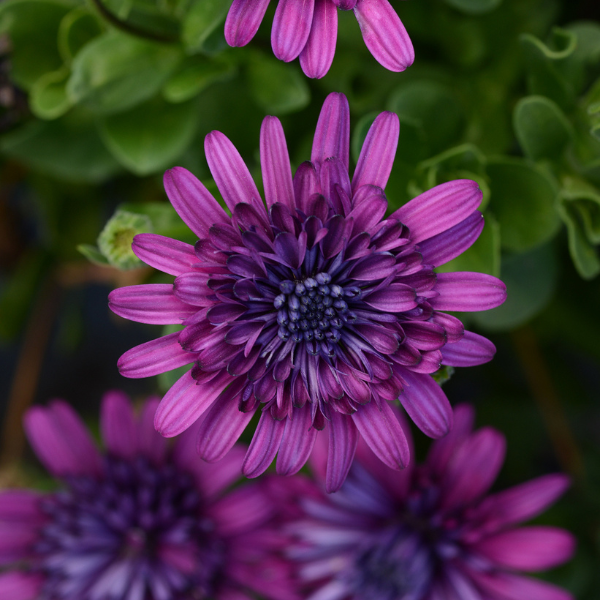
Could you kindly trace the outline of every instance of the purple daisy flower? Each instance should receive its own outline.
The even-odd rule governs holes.
[[[105,395],[101,412],[101,430],[107,454],[100,454],[83,423],[66,402],[55,401],[47,408],[31,408],[25,417],[25,429],[31,444],[42,463],[65,486],[60,492],[40,493],[30,490],[13,490],[0,493],[0,562],[6,569],[0,576],[0,598],[14,600],[185,600],[210,598],[214,600],[251,600],[255,591],[272,600],[296,600],[288,581],[289,568],[276,554],[280,541],[271,523],[275,508],[260,485],[245,485],[225,494],[225,490],[238,479],[245,450],[235,447],[219,464],[211,465],[196,459],[194,435],[185,434],[172,446],[154,430],[152,423],[158,400],[149,400],[136,420],[126,395],[116,391]]]
[[[404,26],[388,0],[279,0],[275,14],[271,37],[273,52],[278,59],[289,62],[299,56],[302,69],[309,78],[322,78],[328,71],[334,58],[337,34],[337,9],[353,10],[359,24],[366,46],[378,62],[387,69],[396,72],[403,71],[414,62],[414,49]],[[245,46],[253,39],[265,15],[269,0],[233,0],[225,25],[225,37],[228,44],[234,47]]]
[[[174,283],[141,285],[115,289],[109,296],[111,310],[120,316],[143,323],[184,325],[183,330],[133,348],[119,359],[119,370],[127,377],[146,377],[194,362],[194,366],[165,395],[156,413],[155,426],[167,438],[181,433],[205,412],[198,439],[198,452],[207,462],[219,460],[232,446],[262,403],[262,415],[242,469],[249,478],[264,472],[278,452],[277,472],[286,476],[297,472],[309,457],[318,429],[331,428],[328,490],[337,490],[349,472],[359,433],[388,466],[402,469],[409,460],[408,444],[388,404],[398,399],[418,426],[430,437],[445,436],[452,424],[452,409],[445,395],[431,376],[441,365],[466,366],[489,362],[496,349],[487,339],[465,330],[460,321],[442,310],[473,311],[496,307],[505,300],[505,285],[495,277],[471,272],[436,274],[434,268],[459,255],[475,241],[483,227],[483,216],[477,211],[482,195],[475,181],[456,180],[427,191],[384,219],[387,205],[384,189],[391,170],[399,135],[398,117],[389,111],[378,116],[367,135],[352,181],[349,177],[349,108],[345,96],[333,93],[326,99],[318,123],[310,161],[299,166],[293,179],[282,126],[275,117],[266,117],[261,128],[260,153],[267,209],[248,170],[232,143],[220,131],[208,134],[205,145],[208,164],[232,217],[227,214],[201,183],[185,169],[176,167],[165,174],[165,190],[178,213],[200,239],[195,247],[150,233],[134,237],[133,252],[149,265],[176,276]]]
[[[455,428],[444,439],[435,441],[424,464],[410,467],[401,472],[392,471],[375,458],[365,445],[361,444],[348,478],[338,493],[331,495],[306,493],[306,481],[271,482],[271,495],[280,500],[295,501],[301,510],[300,516],[288,511],[288,531],[297,541],[290,546],[289,557],[297,563],[297,576],[304,584],[308,600],[546,600],[573,600],[570,593],[543,581],[522,575],[519,571],[541,571],[563,563],[572,556],[575,545],[574,537],[565,530],[548,526],[517,527],[523,522],[539,514],[568,488],[568,477],[561,475],[547,475],[496,494],[487,494],[504,461],[505,439],[498,431],[487,427],[472,432],[473,410],[463,405],[455,410]],[[325,448],[318,443],[313,456],[317,478],[323,485],[325,477]]]

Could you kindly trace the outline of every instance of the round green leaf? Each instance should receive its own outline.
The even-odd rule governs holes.
[[[467,14],[483,14],[491,11],[497,8],[501,4],[502,0],[446,0],[446,3],[455,8]]]
[[[211,85],[219,81],[225,81],[232,77],[235,71],[235,67],[231,64],[224,61],[211,60],[207,58],[194,56],[187,59],[178,72],[173,75],[165,85],[163,89],[163,96],[167,101],[175,103],[184,102],[194,97]]]
[[[558,190],[556,182],[542,169],[522,159],[512,158],[500,158],[489,161],[487,169],[491,194],[490,206],[501,227],[502,247],[510,251],[523,252],[542,244],[553,237],[560,226],[560,218],[556,209],[556,205]]]
[[[66,93],[66,82],[70,74],[68,68],[64,67],[56,71],[47,73],[38,79],[32,87],[30,95],[30,107],[33,113],[40,118],[45,119],[54,119],[60,117],[68,111],[72,104]]]
[[[62,57],[65,62],[70,62],[83,46],[102,33],[102,27],[97,17],[84,8],[76,8],[65,15],[60,24],[58,35],[58,47]]]

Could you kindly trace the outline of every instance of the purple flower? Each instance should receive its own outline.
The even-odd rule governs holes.
[[[280,542],[271,523],[275,508],[260,485],[247,485],[224,493],[238,478],[244,451],[236,446],[219,464],[212,465],[196,460],[194,435],[185,434],[172,446],[155,432],[152,423],[158,400],[147,401],[139,418],[135,418],[126,395],[112,391],[104,397],[101,413],[101,432],[107,449],[105,456],[99,452],[82,422],[66,402],[55,401],[47,408],[31,408],[25,418],[26,434],[43,465],[63,483],[63,490],[44,494],[29,490],[10,490],[0,494],[0,562],[6,569],[0,576],[0,598],[15,600],[181,600],[210,598],[216,600],[250,600],[255,591],[272,600],[293,600],[297,597],[288,583],[288,569],[275,552]]]
[[[539,514],[568,488],[567,476],[548,475],[495,494],[487,494],[504,461],[505,438],[491,427],[472,431],[473,411],[465,405],[456,408],[454,430],[443,439],[435,441],[424,464],[410,467],[401,472],[393,471],[377,460],[365,445],[361,444],[348,478],[338,493],[331,495],[306,493],[306,485],[294,485],[294,479],[284,482],[272,481],[271,495],[281,502],[295,500],[302,512],[298,516],[290,512],[288,530],[297,540],[289,549],[289,558],[296,561],[299,580],[304,582],[310,600],[572,600],[571,593],[542,581],[524,576],[518,571],[540,571],[560,564],[571,558],[575,545],[573,536],[565,530],[548,526],[517,527],[521,523]],[[325,449],[318,443],[314,455],[317,477],[321,484],[325,478]]]
[[[242,469],[249,478],[262,474],[278,453],[277,472],[286,476],[297,472],[308,459],[318,430],[328,425],[331,432],[328,490],[338,489],[348,472],[360,433],[379,457],[392,468],[402,468],[409,460],[408,444],[388,404],[399,398],[407,413],[428,436],[441,437],[452,427],[452,407],[431,376],[441,365],[470,366],[490,361],[496,349],[486,338],[464,330],[460,321],[441,310],[472,311],[493,308],[505,300],[505,285],[495,277],[476,273],[435,274],[434,268],[461,254],[476,240],[483,227],[483,216],[477,211],[482,195],[475,182],[468,180],[452,181],[427,191],[384,219],[387,205],[384,189],[391,170],[399,134],[398,117],[392,113],[379,114],[367,135],[352,181],[348,176],[349,110],[346,97],[332,93],[324,104],[317,127],[310,161],[299,166],[293,179],[282,126],[275,117],[266,117],[261,128],[260,154],[267,209],[239,153],[222,133],[211,132],[204,143],[209,166],[232,217],[227,214],[199,181],[185,169],[175,168],[165,174],[165,188],[174,208],[200,239],[195,247],[151,233],[134,237],[133,252],[149,265],[176,276],[174,284],[152,284],[121,288],[110,293],[110,307],[117,315],[144,323],[185,325],[183,330],[133,348],[119,359],[119,370],[127,377],[146,377],[194,362],[194,366],[166,394],[157,411],[154,425],[167,438],[181,433],[205,412],[198,439],[198,452],[207,462],[219,460],[232,446],[262,403],[263,411]]]
[[[289,62],[299,56],[302,69],[306,75],[312,78],[321,78],[328,72],[334,57],[337,34],[337,9],[353,10],[359,24],[367,48],[381,65],[394,72],[403,71],[414,62],[414,50],[409,36],[395,11],[387,0],[279,0],[275,14],[271,37],[273,52],[278,59]],[[225,25],[225,37],[228,44],[234,47],[244,46],[252,40],[262,21],[270,0],[233,0]]]

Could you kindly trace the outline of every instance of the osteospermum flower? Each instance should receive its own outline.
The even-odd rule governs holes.
[[[328,71],[334,58],[337,34],[337,9],[353,10],[359,24],[366,46],[378,62],[387,69],[396,72],[403,71],[414,62],[414,51],[410,38],[396,12],[387,0],[279,0],[275,14],[271,37],[273,52],[278,59],[289,62],[300,56],[300,64],[305,74],[312,78],[322,78]],[[263,19],[269,0],[234,0],[229,11],[225,25],[225,39],[230,46],[239,47],[248,44],[254,37]]]
[[[100,454],[82,422],[67,404],[57,400],[47,408],[35,407],[26,414],[25,427],[31,444],[44,466],[63,484],[60,492],[40,493],[29,489],[0,492],[0,564],[5,568],[0,577],[0,599],[13,600],[248,600],[257,593],[272,600],[293,600],[296,596],[288,585],[286,565],[274,553],[279,540],[269,524],[275,512],[271,501],[258,485],[248,485],[226,492],[238,477],[244,451],[236,447],[218,464],[212,465],[196,460],[193,435],[183,435],[171,448],[152,426],[157,400],[148,401],[137,420],[126,397],[118,391],[105,395],[101,413],[101,429],[107,451]]]
[[[274,498],[281,494],[289,503],[292,489],[302,512],[291,517],[288,531],[297,539],[288,554],[296,562],[298,578],[306,587],[308,600],[572,600],[571,594],[546,582],[522,575],[519,571],[541,571],[560,564],[571,558],[575,546],[573,536],[565,530],[548,526],[518,527],[520,523],[538,515],[568,488],[568,479],[560,474],[544,476],[496,494],[487,494],[504,460],[505,440],[500,433],[488,427],[472,432],[473,410],[462,405],[456,409],[455,427],[447,437],[434,443],[424,464],[395,473],[377,460],[362,443],[348,478],[338,493],[330,496],[307,493],[306,487],[272,481]],[[315,452],[316,479],[322,483],[325,478],[323,448],[317,444]]]
[[[207,461],[219,460],[235,442],[262,403],[263,412],[242,469],[249,478],[263,473],[278,452],[277,471],[285,476],[297,472],[308,458],[318,429],[331,428],[328,489],[335,490],[342,484],[353,458],[359,432],[385,464],[399,469],[408,463],[408,444],[387,403],[398,399],[423,432],[437,438],[451,428],[452,410],[443,392],[430,375],[442,365],[467,366],[490,361],[496,349],[487,339],[464,330],[460,321],[442,310],[472,311],[493,308],[505,300],[505,285],[495,277],[476,273],[435,274],[434,267],[449,261],[471,245],[483,228],[483,216],[477,211],[482,195],[475,181],[450,181],[424,193],[384,219],[388,204],[384,193],[398,141],[399,123],[395,113],[379,114],[367,135],[351,182],[348,174],[349,110],[345,96],[331,93],[325,103],[318,122],[310,162],[301,163],[293,179],[282,126],[275,117],[266,117],[261,128],[260,151],[266,208],[245,164],[231,142],[220,132],[211,132],[204,142],[208,164],[232,217],[228,215],[197,179],[182,167],[165,173],[165,189],[175,209],[200,239],[195,247],[151,233],[134,237],[133,252],[149,265],[176,276],[174,284],[148,284],[116,289],[109,296],[111,310],[126,318],[144,323],[183,324],[184,329],[131,349],[120,358],[119,369],[127,377],[146,377],[194,362],[194,366],[167,392],[156,413],[155,426],[165,436],[178,435],[206,411],[198,436],[198,452]]]

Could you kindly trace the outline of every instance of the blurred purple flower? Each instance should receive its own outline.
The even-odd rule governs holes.
[[[324,104],[317,127],[310,161],[299,166],[293,179],[282,125],[275,117],[266,117],[261,128],[260,154],[267,209],[248,170],[232,143],[219,131],[208,134],[205,145],[208,164],[232,217],[228,216],[199,180],[180,166],[165,173],[165,188],[174,208],[200,239],[195,247],[151,233],[134,237],[133,252],[149,265],[176,276],[174,284],[151,284],[120,288],[110,293],[110,307],[117,315],[144,323],[185,325],[183,330],[133,348],[119,359],[119,370],[127,377],[147,377],[188,364],[196,363],[166,394],[156,412],[155,427],[168,438],[184,431],[203,413],[207,415],[199,428],[198,451],[206,461],[219,460],[233,445],[262,402],[263,412],[242,469],[248,478],[265,472],[279,450],[277,472],[288,476],[298,471],[309,457],[317,431],[328,425],[331,431],[328,490],[339,489],[352,462],[359,432],[383,462],[396,469],[408,464],[408,444],[387,403],[399,399],[415,423],[430,437],[444,436],[451,427],[452,409],[445,395],[430,375],[442,365],[467,366],[489,362],[496,351],[491,341],[465,330],[461,322],[441,310],[474,311],[496,307],[505,300],[505,285],[493,276],[469,272],[438,274],[433,270],[470,248],[482,230],[481,191],[471,180],[450,181],[422,194],[383,220],[387,205],[384,189],[391,171],[399,135],[398,117],[390,112],[379,114],[367,135],[351,182],[349,176],[349,106],[343,94],[331,94]]]
[[[14,600],[179,600],[210,598],[217,600],[250,600],[255,591],[272,600],[293,600],[297,597],[288,584],[288,569],[275,553],[279,540],[270,522],[275,513],[273,504],[259,485],[245,485],[225,494],[225,490],[238,479],[244,451],[236,446],[219,464],[211,465],[197,459],[191,430],[170,447],[151,425],[158,400],[147,401],[139,419],[135,418],[126,395],[112,391],[104,397],[101,413],[101,430],[107,452],[102,456],[75,412],[63,401],[55,401],[47,408],[31,408],[25,418],[26,433],[40,461],[65,485],[62,491],[42,494],[28,489],[0,492],[0,564],[7,568],[0,576],[0,598]]]
[[[575,545],[574,537],[565,530],[548,526],[516,527],[521,523],[536,516],[563,494],[568,486],[568,477],[558,474],[545,476],[495,494],[487,494],[504,461],[505,438],[491,427],[472,431],[473,410],[463,405],[456,408],[454,429],[444,439],[435,441],[424,464],[397,472],[385,467],[362,442],[348,478],[337,494],[315,496],[302,480],[271,481],[271,496],[287,507],[294,500],[301,513],[295,513],[288,508],[288,532],[297,539],[290,547],[289,557],[297,563],[298,579],[303,582],[309,600],[572,600],[571,593],[543,581],[524,576],[518,571],[540,571],[562,564],[572,556]],[[324,484],[326,451],[322,444],[317,444],[313,457],[318,480]]]
[[[306,75],[312,78],[322,78],[328,71],[334,58],[337,34],[337,9],[353,10],[359,24],[367,48],[381,65],[394,72],[403,71],[414,62],[414,50],[409,36],[395,11],[387,0],[279,0],[275,14],[271,37],[273,52],[278,59],[289,62],[299,56],[302,69]],[[263,19],[270,0],[233,0],[225,25],[225,37],[228,44],[235,47],[245,46],[253,39]]]

